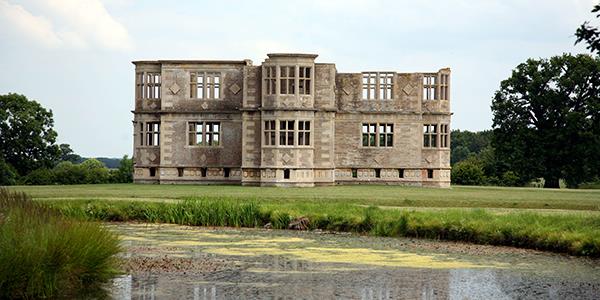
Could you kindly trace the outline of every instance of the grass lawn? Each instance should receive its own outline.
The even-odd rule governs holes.
[[[248,200],[269,204],[281,205],[315,203],[346,203],[367,206],[421,208],[488,208],[511,209],[561,210],[600,211],[600,190],[584,190],[521,188],[455,186],[450,189],[420,188],[409,187],[364,185],[305,188],[286,188],[227,186],[173,185],[104,184],[102,185],[40,186],[21,186],[9,187],[10,189],[26,192],[35,199],[56,200],[131,200],[164,201],[195,198],[222,198]]]
[[[271,223],[274,228],[286,228],[295,218],[308,217],[310,229],[317,229],[360,232],[381,236],[408,236],[471,242],[481,244],[504,245],[596,257],[600,257],[600,190],[583,190],[483,187],[468,187],[458,186],[448,189],[417,188],[393,186],[340,186],[309,188],[267,188],[232,186],[152,185],[116,184],[112,185],[50,186],[16,186],[9,189],[26,192],[36,199],[47,202],[69,216],[91,220],[157,222],[195,225],[256,227]]]

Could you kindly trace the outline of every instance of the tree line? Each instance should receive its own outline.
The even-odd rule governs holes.
[[[103,162],[93,158],[85,159],[75,153],[68,144],[56,144],[57,133],[53,128],[54,123],[52,111],[44,108],[36,101],[27,99],[24,95],[12,94],[0,95],[0,185],[29,184],[33,185],[64,184],[124,183],[132,182],[133,162],[126,154],[119,162],[118,168],[107,168]]]

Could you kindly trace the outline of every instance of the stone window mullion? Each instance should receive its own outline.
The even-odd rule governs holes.
[[[199,73],[199,75],[202,79],[202,84],[201,88],[202,92],[201,98],[200,96],[197,98],[204,99],[208,98],[207,93],[207,84],[208,84],[206,76],[206,72],[203,72]],[[203,129],[204,131],[204,127],[203,125]],[[204,133],[203,134],[204,136]]]
[[[279,119],[275,119],[275,146],[280,146],[280,127],[280,121]]]
[[[380,93],[380,74],[381,73],[377,72],[375,78],[375,95],[374,99],[379,100],[377,99],[382,99],[382,95]]]
[[[275,75],[276,79],[275,83],[276,89],[275,87],[276,96],[278,96],[280,95],[281,83],[281,72],[280,67],[278,64],[275,68]],[[277,128],[279,128],[279,124],[276,124]],[[278,119],[277,122],[275,123],[278,123]],[[277,138],[279,138],[278,136]]]
[[[295,96],[299,96],[300,92],[299,91],[299,69],[298,65],[294,65],[294,79],[295,89],[294,94]]]
[[[144,122],[139,122],[140,126],[140,145],[143,146],[144,144],[145,131],[144,128],[145,130],[144,124],[145,126]]]

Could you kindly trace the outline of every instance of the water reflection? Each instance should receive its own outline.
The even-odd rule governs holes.
[[[511,299],[519,298],[540,299],[593,299],[600,294],[600,284],[593,282],[572,282],[555,279],[530,277],[504,270],[490,270],[452,269],[448,270],[383,268],[351,269],[344,270],[334,265],[336,272],[322,272],[327,266],[300,261],[294,261],[279,257],[264,265],[260,269],[252,268],[238,272],[192,276],[176,275],[123,276],[115,279],[111,296],[116,299],[162,299],[166,298],[203,300],[234,299],[358,299],[366,300],[397,299]]]
[[[123,244],[127,251],[122,257],[128,262],[137,261],[131,275],[122,276],[115,279],[110,290],[113,299],[267,299],[463,299],[600,299],[600,266],[598,262],[555,255],[535,253],[489,253],[471,252],[433,251],[429,248],[417,248],[403,240],[354,236],[325,236],[308,233],[249,230],[206,229],[177,226],[112,225],[111,227],[123,236]]]

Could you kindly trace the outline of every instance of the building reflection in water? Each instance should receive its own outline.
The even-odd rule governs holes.
[[[520,298],[536,295],[546,298],[569,298],[569,295],[591,296],[598,292],[600,288],[597,284],[575,282],[567,283],[538,278],[505,270],[487,269],[429,269],[373,267],[344,264],[323,264],[274,256],[259,257],[258,262],[249,268],[238,270],[229,270],[201,275],[191,275],[133,276],[129,275],[116,278],[113,283],[112,294],[113,299],[183,299],[206,300],[229,299],[353,299],[371,300],[392,299],[505,299]]]

